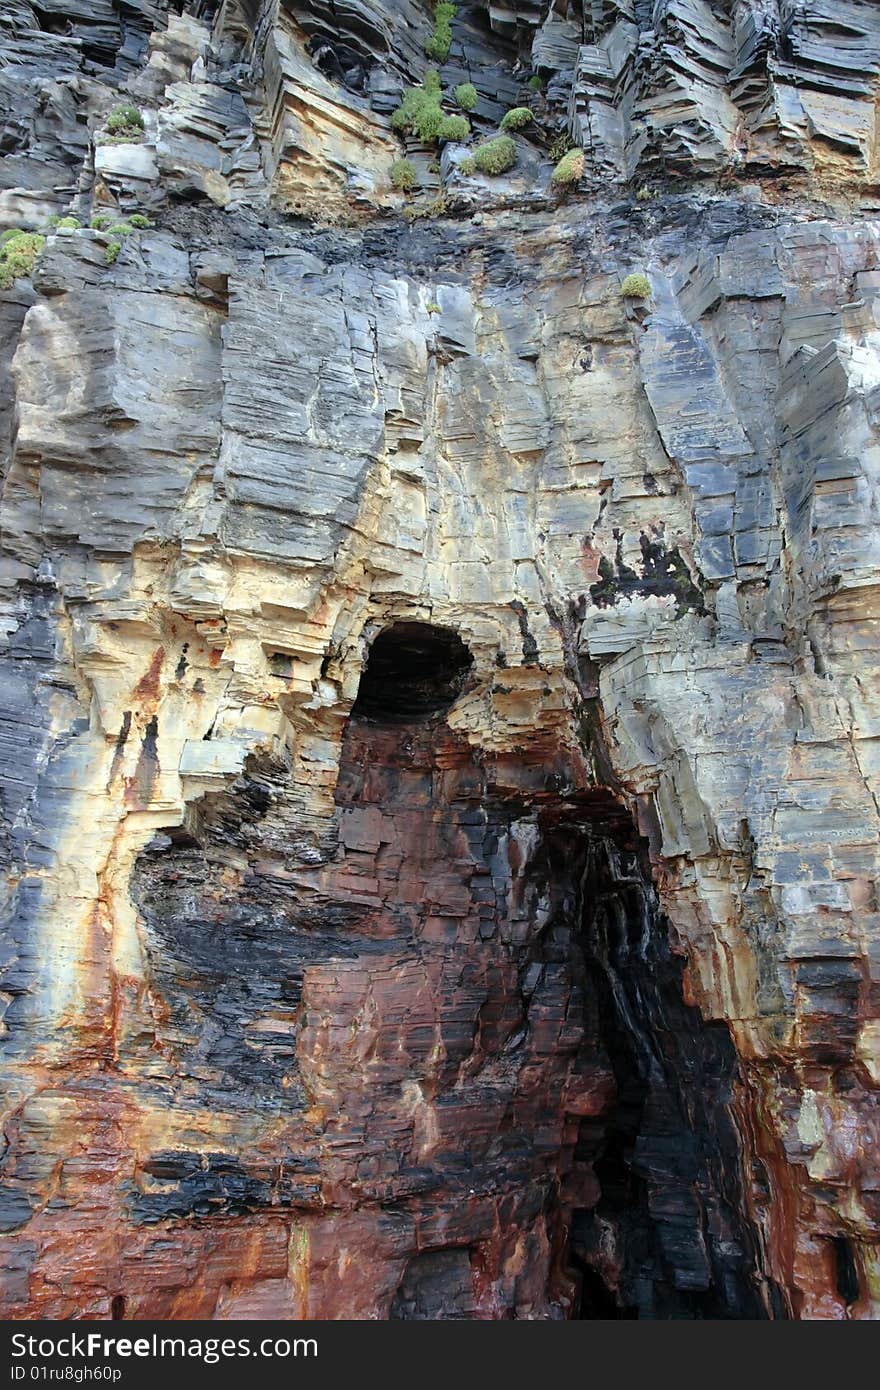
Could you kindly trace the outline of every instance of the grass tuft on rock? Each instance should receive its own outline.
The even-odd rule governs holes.
[[[533,122],[533,112],[527,107],[515,107],[507,111],[502,119],[500,127],[503,132],[520,131]]]
[[[400,106],[393,113],[391,119],[392,128],[401,133],[408,133],[428,144],[437,138],[444,117],[440,106],[441,88],[439,76],[435,69],[428,69],[421,85],[405,90]]]
[[[543,92],[545,88],[544,80],[537,74],[535,74],[529,78],[527,85],[529,90],[536,93]]]
[[[555,167],[551,176],[551,183],[557,187],[568,187],[577,183],[583,175],[585,162],[584,151],[579,148],[572,148],[561,157]]]
[[[418,183],[416,166],[407,158],[401,158],[394,161],[391,166],[390,175],[392,186],[399,191],[406,192],[412,191]]]
[[[451,141],[456,142],[462,142],[467,140],[471,133],[470,125],[466,117],[459,115],[451,115],[443,117],[438,134],[439,140],[443,142]]]
[[[452,40],[451,24],[457,12],[457,5],[443,2],[436,5],[434,12],[434,30],[431,36],[425,44],[425,50],[428,56],[438,62],[445,62],[450,52]]]
[[[623,297],[646,300],[651,298],[651,287],[647,275],[642,272],[635,272],[627,275],[622,283],[620,292]]]
[[[470,83],[461,83],[454,90],[454,96],[457,103],[462,110],[470,112],[476,107],[478,100],[478,94],[474,85]]]
[[[498,175],[509,171],[516,164],[517,152],[515,143],[509,135],[500,135],[482,143],[475,148],[473,154],[460,165],[461,170],[468,175],[477,172],[489,175]]]
[[[113,110],[105,124],[105,143],[135,143],[142,139],[144,132],[144,121],[141,112],[134,105],[120,105]]]
[[[21,229],[9,229],[0,240],[0,289],[7,290],[19,279],[28,277],[32,274],[37,258],[45,245],[46,237],[40,234],[27,232]]]

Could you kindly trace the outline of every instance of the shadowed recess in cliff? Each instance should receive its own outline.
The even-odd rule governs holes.
[[[300,833],[289,770],[283,762],[254,758],[227,791],[204,798],[187,834],[160,835],[139,858],[134,881],[161,1043],[205,1103],[220,1104],[235,1127],[227,1146],[190,1147],[181,1090],[181,1138],[169,1131],[119,1189],[127,1220],[136,1225],[272,1217],[336,1208],[341,1230],[394,1230],[393,1245],[371,1244],[369,1316],[407,1319],[529,1317],[747,1318],[766,1314],[739,1187],[739,1142],[728,1110],[736,1060],[726,1026],[706,1024],[682,999],[681,964],[670,949],[642,843],[629,812],[608,786],[573,786],[568,753],[541,740],[491,757],[450,727],[436,706],[469,671],[469,655],[453,632],[402,623],[375,639],[366,707],[394,713],[350,718],[343,737],[336,794],[341,855],[312,878],[292,878],[288,866]],[[292,1135],[282,1163],[251,1150],[247,1115],[282,1116]],[[315,1271],[315,1307],[335,1296]],[[327,1115],[327,1129],[312,1129],[316,1103]]]
[[[774,1288],[760,1280],[753,1237],[742,1204],[740,1143],[731,1110],[737,1056],[726,1024],[704,1022],[697,1010],[686,1005],[682,985],[683,963],[670,948],[669,925],[658,909],[643,842],[590,835],[583,864],[581,919],[576,948],[582,955],[586,986],[596,999],[600,1035],[615,1074],[616,1105],[600,1122],[590,1116],[580,1120],[575,1158],[592,1165],[602,1194],[596,1205],[573,1211],[569,1252],[574,1267],[582,1272],[581,1316],[663,1319],[759,1318],[784,1316]]]
[[[448,708],[460,693],[472,663],[472,657],[458,635],[451,630],[419,622],[399,622],[379,633],[372,643],[352,716],[377,722],[394,723],[427,718]]]

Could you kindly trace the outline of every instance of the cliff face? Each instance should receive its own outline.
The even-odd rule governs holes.
[[[547,0],[460,4],[439,72],[447,115],[456,84],[473,83],[472,140],[442,143],[391,126],[403,92],[422,81],[435,20],[419,2],[16,0],[0,15],[0,226],[47,236],[0,293],[0,435],[3,451],[2,851],[5,873],[1,1306],[8,1317],[873,1318],[880,1309],[878,870],[880,544],[880,11],[866,0]],[[531,110],[505,174],[469,173],[467,161],[512,106]],[[567,146],[584,152],[571,184],[551,177]],[[392,167],[405,155],[415,188],[397,192]]]

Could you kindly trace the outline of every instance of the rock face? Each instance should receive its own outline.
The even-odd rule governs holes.
[[[880,12],[865,0],[582,0],[460,4],[440,76],[447,112],[457,83],[474,84],[473,142],[435,147],[391,126],[403,90],[423,80],[433,18],[418,1],[224,0],[221,5],[14,0],[0,17],[0,226],[48,234],[34,267],[0,292],[3,589],[0,694],[4,1132],[0,1193],[1,1311],[13,1318],[876,1318],[880,1312],[880,911],[877,900],[880,769],[880,179]],[[532,109],[507,174],[466,173],[469,151],[515,105]],[[553,167],[569,145],[583,149],[583,176],[562,188]],[[391,162],[408,157],[416,191],[395,190]],[[141,124],[113,135],[119,106],[134,106]],[[621,294],[629,274],[648,278],[649,297]]]

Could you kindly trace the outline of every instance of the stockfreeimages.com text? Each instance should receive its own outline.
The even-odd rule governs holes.
[[[215,1364],[223,1359],[252,1357],[257,1358],[318,1357],[318,1346],[315,1338],[264,1338],[254,1343],[248,1338],[163,1337],[155,1333],[145,1336],[132,1338],[93,1332],[86,1334],[68,1334],[55,1338],[16,1333],[11,1337],[13,1358],[29,1357],[94,1358],[124,1357],[197,1359],[207,1364]]]

